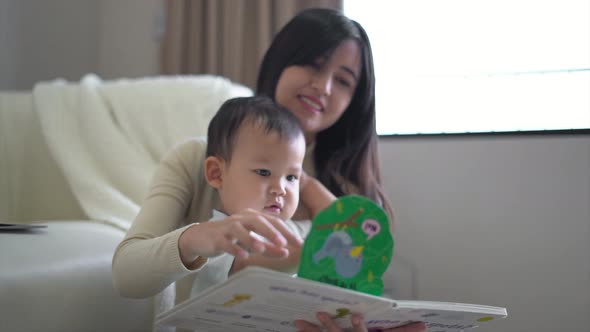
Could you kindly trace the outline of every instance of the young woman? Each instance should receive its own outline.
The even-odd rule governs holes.
[[[362,27],[339,12],[326,9],[312,9],[304,11],[294,18],[278,33],[266,54],[260,67],[257,85],[257,93],[269,96],[292,111],[299,119],[304,129],[308,146],[313,148],[313,169],[318,180],[337,196],[353,193],[364,195],[382,204],[392,218],[392,211],[382,189],[377,147],[377,136],[375,126],[375,81],[371,48],[368,37]]]
[[[391,216],[391,209],[382,189],[377,150],[377,137],[375,127],[375,82],[370,43],[362,27],[339,12],[326,9],[309,9],[297,15],[278,33],[264,58],[260,69],[256,94],[269,96],[279,104],[289,109],[300,120],[307,146],[304,167],[306,180],[300,184],[300,192],[310,189],[309,183],[321,184],[335,195],[356,194],[367,196],[382,205]],[[115,252],[113,263],[114,285],[122,295],[132,297],[147,297],[155,295],[173,282],[177,282],[177,300],[184,300],[190,287],[182,284],[188,282],[186,276],[193,275],[220,251],[231,251],[213,240],[221,235],[233,242],[239,242],[244,249],[264,254],[269,257],[283,257],[287,248],[293,256],[297,254],[300,241],[276,217],[260,212],[249,210],[236,213],[214,223],[208,223],[211,209],[219,209],[218,197],[205,180],[203,166],[206,144],[202,139],[192,139],[174,148],[163,160],[155,175],[148,195],[130,230]],[[293,220],[311,219],[314,201],[303,199],[311,195],[303,195]],[[263,249],[248,237],[251,230],[266,236],[273,242]],[[341,331],[324,313],[318,313],[318,318],[330,332]],[[296,321],[298,328],[303,331],[319,331],[319,327],[305,321]],[[424,324],[420,324],[391,330],[397,332],[425,331]],[[366,331],[364,324],[356,315],[353,319],[355,332]],[[243,256],[235,256],[234,265],[244,266]]]

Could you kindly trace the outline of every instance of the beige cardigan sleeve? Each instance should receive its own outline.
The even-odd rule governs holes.
[[[113,275],[114,285],[121,295],[128,297],[143,298],[155,295],[172,283],[193,272],[185,267],[181,261],[178,246],[178,240],[182,232],[193,222],[203,222],[207,220],[212,209],[216,207],[216,196],[214,190],[205,183],[202,166],[205,156],[206,143],[204,139],[192,139],[177,146],[163,158],[154,176],[148,193],[139,212],[124,239],[117,247],[113,259]]]

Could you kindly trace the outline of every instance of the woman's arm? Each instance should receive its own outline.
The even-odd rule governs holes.
[[[225,252],[237,256],[244,256],[248,249],[272,257],[286,257],[285,245],[300,246],[302,241],[288,229],[280,219],[251,210],[246,210],[215,222],[207,222],[217,201],[217,193],[204,180],[203,171],[204,141],[193,140],[178,147],[165,157],[155,175],[147,197],[125,238],[117,248],[113,260],[113,275],[115,288],[124,296],[139,298],[153,296],[175,281],[201,268],[207,261],[208,257],[215,257]],[[261,235],[269,241],[258,240],[250,236],[250,230]],[[201,222],[186,225],[188,218]]]
[[[178,245],[179,236],[189,227],[186,223],[187,212],[195,194],[192,173],[196,172],[198,167],[185,167],[189,164],[198,165],[204,154],[205,141],[192,140],[176,147],[166,155],[158,167],[153,178],[148,194],[124,239],[116,249],[113,259],[113,276],[115,288],[124,296],[138,298],[143,298],[155,295],[173,282],[187,275],[191,272],[181,261]],[[207,197],[202,197],[202,209],[210,209],[214,202],[212,193]]]
[[[300,202],[307,207],[310,212],[312,219],[321,211],[329,206],[336,198],[322,183],[315,178],[303,172],[300,182]]]

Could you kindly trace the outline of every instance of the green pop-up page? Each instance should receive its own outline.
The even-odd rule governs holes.
[[[389,220],[384,210],[370,199],[355,195],[341,197],[320,213],[313,219],[310,232],[304,242],[298,274],[299,277],[326,283],[353,290],[379,296],[383,293],[383,285],[382,276],[389,266],[393,254],[394,242],[390,229]]]

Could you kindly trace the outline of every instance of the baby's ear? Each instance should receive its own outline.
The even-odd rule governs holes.
[[[224,164],[224,160],[220,158],[214,156],[206,157],[205,164],[205,177],[207,181],[213,188],[217,189],[221,189],[222,183],[222,177]]]

